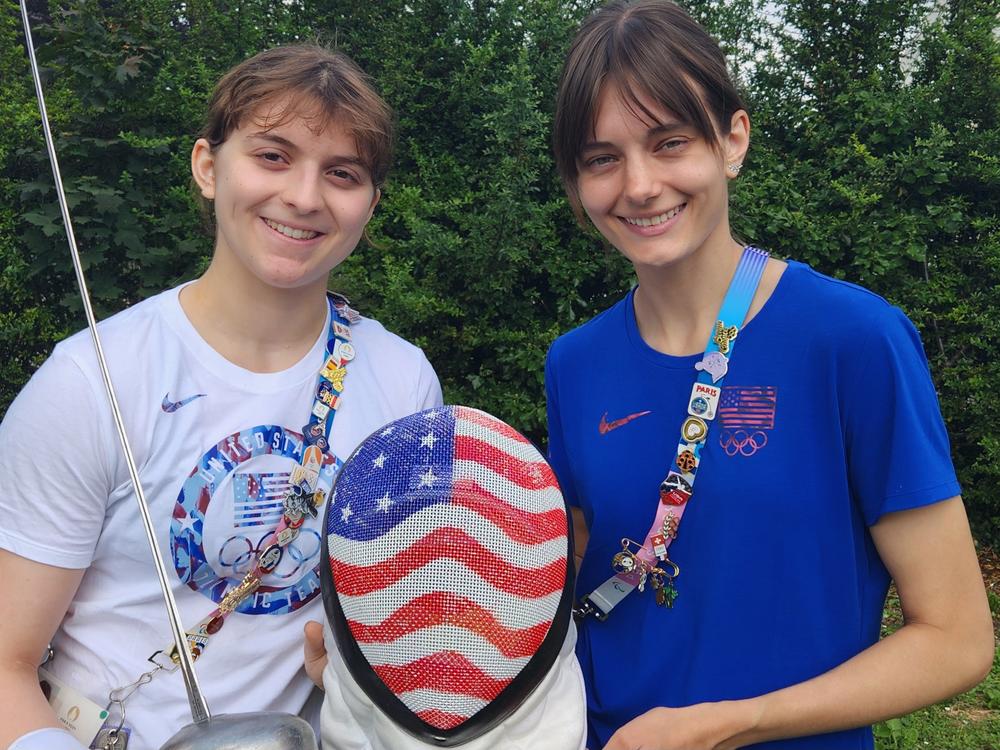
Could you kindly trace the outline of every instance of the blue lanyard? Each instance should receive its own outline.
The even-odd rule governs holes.
[[[344,387],[344,381],[346,374],[346,364],[355,358],[355,351],[351,342],[350,319],[358,315],[346,305],[346,300],[328,294],[328,301],[330,312],[330,327],[324,362],[317,378],[316,392],[309,420],[302,428],[306,444],[310,446],[315,445],[323,452],[327,451],[334,421]]]
[[[656,593],[657,605],[672,607],[677,594],[673,583],[681,569],[667,556],[667,549],[677,534],[681,518],[691,497],[699,464],[711,423],[716,417],[722,386],[739,331],[747,315],[768,258],[768,252],[747,245],[725,296],[702,358],[695,366],[697,372],[680,432],[680,438],[670,462],[668,473],[659,488],[659,498],[653,523],[642,545],[624,537],[621,551],[614,555],[611,564],[616,573],[583,599],[574,612],[579,620],[592,613],[600,620],[605,620],[611,610],[636,588],[643,591],[648,581]]]

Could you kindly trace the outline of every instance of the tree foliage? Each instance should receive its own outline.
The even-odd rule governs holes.
[[[367,313],[424,347],[444,382],[447,399],[491,410],[540,439],[544,436],[543,356],[552,338],[609,305],[632,283],[628,267],[593,234],[575,225],[554,171],[548,137],[558,72],[572,33],[596,0],[290,0],[245,0],[235,5],[205,0],[73,0],[62,6],[31,3],[58,149],[96,304],[102,316],[200,272],[211,250],[190,191],[188,156],[211,84],[232,64],[269,45],[312,38],[338,44],[370,73],[399,114],[397,163],[371,227],[376,246],[360,248],[334,275],[333,281]],[[1000,479],[1000,372],[990,356],[1000,325],[1000,55],[995,8],[989,1],[791,0],[777,5],[759,0],[690,0],[687,7],[721,39],[751,108],[754,146],[733,195],[734,223],[742,237],[873,289],[904,308],[922,331],[973,519],[982,537],[1000,542],[1000,504],[991,491]],[[0,140],[0,412],[59,338],[81,324],[13,0],[0,0],[0,113],[5,124]],[[594,386],[603,387],[600,363],[595,355]]]

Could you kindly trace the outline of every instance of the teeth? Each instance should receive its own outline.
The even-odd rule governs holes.
[[[685,204],[680,205],[660,215],[648,218],[635,218],[623,217],[626,222],[633,225],[645,227],[654,226],[670,220],[680,212],[684,208]]]
[[[313,231],[296,229],[273,221],[269,219],[264,219],[265,223],[274,230],[290,238],[297,239],[312,239],[321,233]]]

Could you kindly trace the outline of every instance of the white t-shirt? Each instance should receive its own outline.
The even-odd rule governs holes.
[[[186,629],[214,610],[226,589],[243,578],[254,552],[281,518],[280,495],[302,447],[301,432],[312,407],[318,370],[325,359],[326,328],[304,359],[281,373],[252,373],[224,359],[199,336],[179,304],[177,287],[139,304],[99,324],[104,348],[173,589]],[[131,683],[151,667],[146,658],[172,644],[160,591],[88,332],[84,330],[61,343],[12,404],[0,426],[0,546],[23,557],[56,566],[88,569],[52,643],[57,654],[50,671],[103,707],[111,689]],[[302,670],[302,627],[308,619],[324,620],[318,570],[322,517],[308,519],[278,566],[211,639],[197,666],[201,687],[213,713],[273,710],[299,713],[313,686]],[[331,452],[344,461],[362,440],[384,423],[443,402],[437,377],[421,351],[367,318],[351,327],[357,357],[348,364],[342,401],[333,425]],[[128,700],[129,750],[156,748],[191,719],[181,675],[160,673]],[[329,489],[335,471],[332,462],[324,467],[320,484]]]

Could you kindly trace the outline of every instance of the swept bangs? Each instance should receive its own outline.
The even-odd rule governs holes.
[[[572,43],[560,80],[553,131],[553,145],[558,171],[578,219],[583,217],[577,186],[580,155],[585,144],[593,139],[599,99],[608,85],[618,90],[629,112],[651,125],[664,123],[642,103],[642,98],[653,102],[696,130],[717,151],[720,147],[720,136],[728,135],[732,114],[745,107],[730,78],[724,56],[717,42],[675,3],[664,0],[642,0],[632,3],[620,0],[601,8],[586,20]]]
[[[392,157],[394,132],[391,109],[375,90],[368,76],[347,56],[315,45],[292,45],[267,50],[234,67],[218,83],[210,100],[205,126],[201,134],[214,148],[222,144],[231,133],[256,116],[264,129],[272,129],[300,116],[306,119],[311,130],[318,133],[333,123],[345,128],[355,141],[359,155],[376,187],[380,187],[387,176]]]

